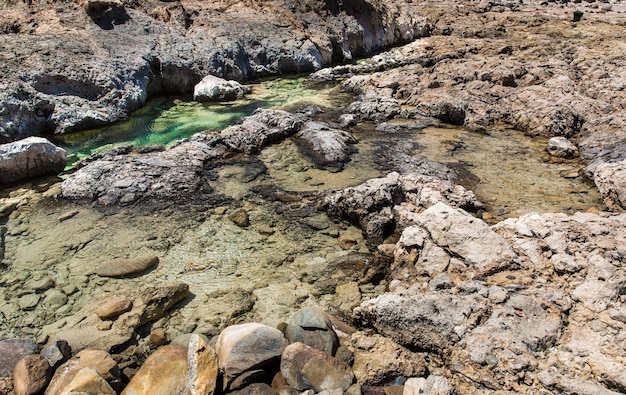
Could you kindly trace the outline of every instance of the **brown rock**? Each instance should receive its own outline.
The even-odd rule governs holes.
[[[124,390],[122,391],[122,395],[149,395],[192,394],[188,386],[188,371],[187,348],[182,346],[172,345],[167,345],[157,350],[151,355],[147,359]]]
[[[277,392],[273,388],[268,385],[264,383],[254,383],[240,390],[232,392],[229,394],[238,395],[277,395]]]
[[[16,365],[21,359],[29,355],[37,353],[37,346],[31,339],[0,339],[0,354],[3,358],[0,358],[0,377],[7,377],[11,376]]]
[[[349,365],[331,356],[324,352],[297,342],[289,345],[283,353],[280,366],[282,374],[289,385],[301,391],[312,388],[317,392],[328,390],[340,389],[344,391],[351,386],[354,375]]]
[[[229,219],[238,226],[241,227],[245,227],[249,226],[250,222],[249,221],[249,216],[246,210],[242,208],[240,208],[236,210],[229,214]]]
[[[76,373],[76,374],[63,390],[62,394],[99,395],[116,395],[116,393],[109,383],[100,376],[97,371],[91,368],[83,368]]]
[[[98,375],[111,384],[115,385],[119,385],[121,375],[118,367],[116,363],[107,352],[98,350],[83,350],[58,368],[45,392],[45,395],[55,395],[65,393],[68,386],[74,379],[78,372],[85,368],[89,368],[96,371]]]
[[[188,349],[189,386],[191,390],[192,395],[210,395],[214,393],[216,386],[218,374],[218,361],[217,354],[213,348],[209,346],[203,338],[197,334],[193,334],[190,339]]]
[[[51,377],[51,368],[48,362],[40,355],[29,355],[19,361],[16,365],[13,373],[14,381],[14,390],[17,395],[29,395],[36,394],[43,390],[48,383]]]
[[[96,274],[103,277],[122,277],[134,274],[140,273],[159,263],[159,258],[154,255],[135,259],[118,259],[104,263],[96,269]]]
[[[337,240],[340,247],[345,250],[351,249],[354,246],[358,244],[356,239],[352,236],[339,236]]]
[[[162,328],[156,328],[151,331],[149,337],[149,342],[151,346],[156,347],[161,346],[167,343],[168,340],[166,331]]]
[[[111,319],[116,317],[128,311],[132,308],[132,301],[124,296],[116,296],[106,302],[102,305],[96,308],[95,312],[98,317],[102,319]]]

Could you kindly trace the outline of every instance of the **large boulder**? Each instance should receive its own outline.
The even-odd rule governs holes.
[[[161,395],[171,394],[192,395],[188,385],[188,351],[186,347],[177,345],[167,345],[152,353],[133,377],[122,393],[124,395],[163,394]]]
[[[29,355],[36,354],[38,350],[37,345],[32,340],[25,338],[17,339],[19,338],[2,338],[0,341],[0,353],[3,357],[0,361],[0,377],[8,377],[12,375],[16,364],[23,358]]]
[[[247,87],[240,84],[237,81],[229,80],[210,75],[203,78],[194,88],[194,100],[201,102],[216,101],[230,101],[243,98],[245,94],[250,92],[250,88]]]
[[[223,383],[224,389],[236,389],[248,384],[244,378],[237,380],[241,376],[250,376],[261,374],[261,370],[269,363],[277,361],[287,345],[287,341],[280,330],[258,323],[250,323],[230,326],[221,332],[217,340],[216,349],[218,356],[220,370],[223,374]]]
[[[117,364],[107,352],[96,350],[83,350],[58,368],[45,392],[46,395],[59,395],[68,391],[68,387],[77,385],[77,382],[74,381],[77,375],[81,374],[82,379],[78,380],[82,383],[87,382],[99,381],[98,377],[107,381],[107,383],[118,387],[121,383],[121,373]],[[89,372],[82,372],[86,368],[90,369]],[[91,370],[96,372],[97,378]]]
[[[55,175],[63,171],[66,165],[66,151],[57,147],[46,139],[39,137],[29,137],[15,142],[0,145],[0,183],[7,183],[45,175]]]

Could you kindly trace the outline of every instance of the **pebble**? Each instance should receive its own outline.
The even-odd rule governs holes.
[[[111,319],[116,317],[128,311],[132,308],[132,303],[127,297],[123,296],[114,297],[97,308],[95,310],[96,315],[101,319]]]
[[[35,308],[39,303],[40,299],[40,295],[36,294],[27,294],[23,296],[18,300],[18,306],[23,310],[31,310]]]

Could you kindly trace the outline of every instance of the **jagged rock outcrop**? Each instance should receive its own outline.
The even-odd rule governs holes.
[[[354,0],[347,2],[287,2],[283,0],[242,2],[230,1],[211,3],[196,0],[164,2],[153,0],[130,2],[104,0],[58,1],[53,9],[43,6],[41,0],[3,3],[0,26],[8,25],[12,34],[0,34],[0,44],[4,49],[0,72],[0,141],[4,142],[53,131],[58,133],[92,127],[122,119],[144,104],[149,96],[161,93],[191,94],[195,85],[208,74],[230,79],[240,80],[268,75],[312,71],[335,62],[349,60],[429,33],[430,25],[426,19],[411,11],[412,5],[404,2],[382,2],[378,0]]]

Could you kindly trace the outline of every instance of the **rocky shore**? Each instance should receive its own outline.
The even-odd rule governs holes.
[[[618,2],[462,2],[298,2],[171,2],[87,0],[75,3],[58,1],[52,10],[37,2],[4,5],[17,17],[0,19],[6,69],[28,61],[40,72],[5,77],[0,125],[7,140],[51,130],[62,132],[124,117],[153,93],[190,91],[207,73],[240,80],[270,73],[314,70],[395,44],[420,39],[363,61],[313,72],[310,81],[333,81],[356,96],[341,115],[335,109],[261,110],[224,130],[199,133],[169,149],[124,147],[90,157],[60,179],[52,177],[4,187],[0,201],[0,318],[0,394],[330,394],[616,394],[626,392],[626,348],[625,191],[623,38],[626,34],[626,8]],[[548,139],[546,162],[571,166],[565,178],[590,177],[607,204],[572,214],[534,212],[500,221],[468,187],[469,170],[419,157],[411,140],[392,136],[411,136],[433,125],[459,125],[482,135],[507,127]],[[338,179],[362,146],[365,130],[389,137],[377,151],[379,174],[332,189],[304,174],[307,167]],[[280,188],[273,177],[280,171],[303,182],[301,191]],[[57,55],[73,48],[63,67],[49,60],[54,42]],[[107,67],[81,68],[86,58],[108,58]],[[581,21],[571,21],[575,9],[584,11]],[[462,142],[454,142],[449,153],[464,149]],[[244,22],[257,30],[233,29]],[[74,35],[91,41],[61,40]]]

